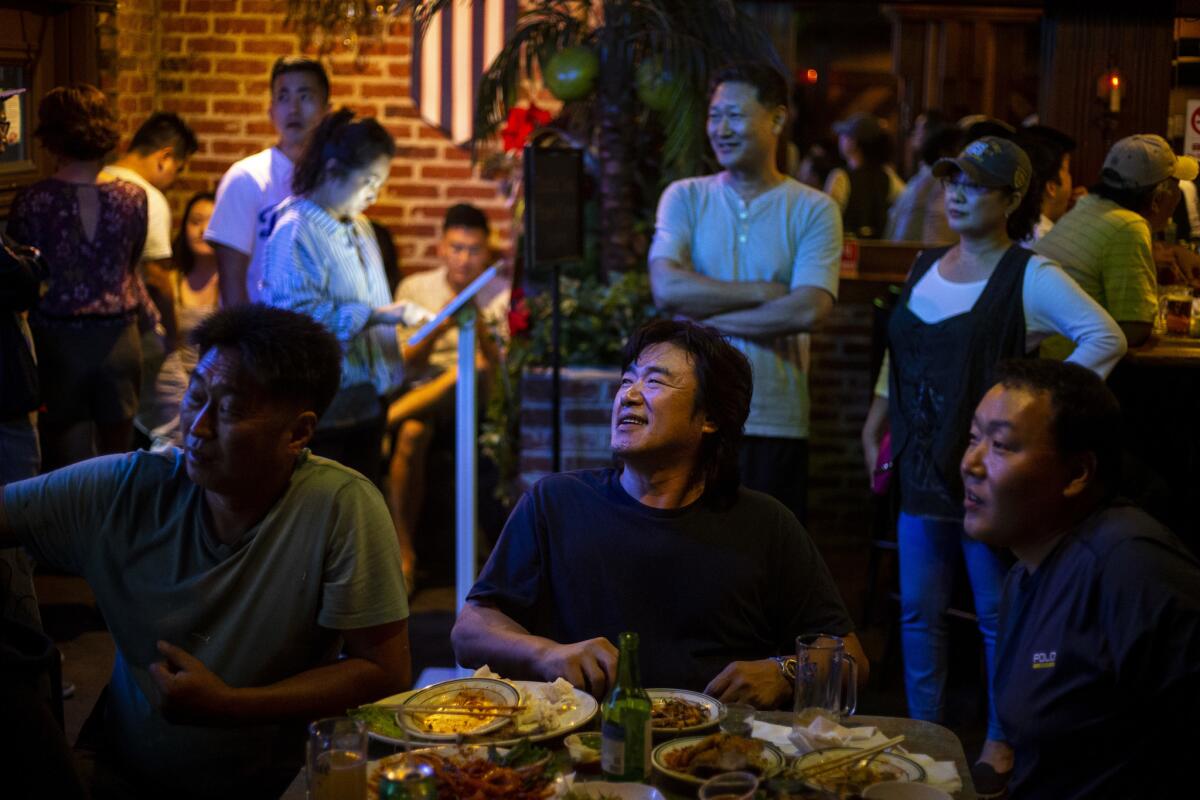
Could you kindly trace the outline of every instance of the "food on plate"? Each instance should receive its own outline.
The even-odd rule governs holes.
[[[513,737],[554,730],[560,726],[560,719],[576,710],[577,702],[573,687],[561,677],[550,683],[533,684],[531,688],[503,678],[484,665],[475,672],[473,677],[500,680],[516,688],[520,696],[519,705],[524,708],[513,716],[510,726],[504,729],[506,736],[511,731]]]
[[[459,748],[434,748],[386,757],[379,762],[379,768],[368,777],[368,798],[378,798],[379,776],[388,768],[414,762],[427,764],[433,769],[439,800],[487,800],[503,798],[507,800],[539,800],[555,795],[554,783],[557,772],[551,761],[549,752],[524,742],[507,751],[481,747]]]
[[[745,771],[758,775],[764,775],[770,765],[764,755],[765,745],[757,740],[717,732],[692,745],[663,753],[663,761],[670,769],[700,778],[708,778],[724,772]]]
[[[450,695],[438,704],[438,711],[411,713],[408,716],[415,728],[421,731],[438,734],[469,734],[494,721],[497,715],[497,705],[489,693],[476,689],[464,689]]]
[[[819,771],[820,759],[810,758],[795,766],[795,775],[811,786],[842,795],[849,792],[857,792],[869,786],[883,782],[907,780],[908,776],[904,769],[894,764],[868,756],[841,767],[837,767],[824,771]]]
[[[577,770],[583,772],[599,772],[601,757],[601,734],[594,732],[586,732],[568,735],[563,741],[571,760]]]
[[[700,703],[671,696],[652,696],[651,724],[654,729],[679,729],[701,725],[710,721],[708,708]]]

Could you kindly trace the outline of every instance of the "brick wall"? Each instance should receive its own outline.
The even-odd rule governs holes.
[[[611,466],[610,427],[612,403],[620,381],[620,371],[616,368],[567,367],[561,371],[561,404],[562,468],[569,470]],[[520,489],[528,488],[538,479],[550,473],[552,465],[552,383],[550,370],[532,370],[522,380],[520,464]]]
[[[128,135],[154,110],[177,111],[195,130],[202,146],[169,196],[177,216],[190,194],[214,187],[232,162],[270,145],[276,137],[267,115],[269,67],[278,56],[300,54],[298,36],[284,27],[283,0],[120,0],[115,13],[101,13],[102,87],[114,97]],[[333,82],[331,102],[377,117],[397,139],[398,151],[387,185],[378,203],[367,213],[391,228],[405,271],[436,266],[436,240],[445,210],[455,202],[472,202],[484,208],[493,222],[499,244],[508,242],[511,216],[493,182],[479,179],[467,153],[447,140],[443,133],[421,121],[409,96],[411,62],[409,24],[395,23],[381,48],[368,53],[362,70],[355,68],[353,53],[341,51],[323,59]]]

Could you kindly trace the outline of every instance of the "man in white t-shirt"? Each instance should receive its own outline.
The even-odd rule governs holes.
[[[222,307],[258,300],[262,269],[263,247],[273,225],[273,209],[291,194],[293,166],[301,154],[311,131],[328,109],[329,79],[322,65],[314,60],[297,57],[283,57],[276,61],[271,71],[269,115],[279,137],[275,145],[235,163],[223,176],[217,189],[215,206],[204,237],[213,246],[217,256]]]
[[[141,259],[147,289],[158,308],[170,338],[174,336],[173,284],[168,275],[170,265],[165,262],[172,257],[171,241],[172,223],[170,206],[164,194],[174,183],[188,160],[198,150],[198,142],[192,129],[176,114],[169,112],[154,112],[136,131],[124,155],[103,170],[103,174],[138,185],[146,192],[148,204],[147,233]]]
[[[754,390],[741,453],[742,482],[746,487],[770,493],[786,505],[803,521],[805,511],[809,417],[806,332],[813,330],[830,312],[837,294],[843,226],[837,205],[829,197],[782,174],[776,163],[777,143],[788,118],[787,91],[783,77],[768,67],[749,65],[723,69],[714,80],[709,103],[707,132],[722,173],[678,181],[668,186],[659,203],[654,240],[649,255],[650,282],[656,304],[665,311],[704,322],[722,332],[750,359],[754,372]]]
[[[388,408],[388,428],[397,432],[388,475],[387,495],[399,536],[406,579],[412,580],[415,561],[412,538],[419,517],[425,487],[424,465],[436,429],[454,427],[458,334],[452,318],[417,346],[404,346],[406,379],[411,387]],[[490,261],[490,229],[486,215],[472,204],[458,204],[446,211],[439,251],[442,266],[406,277],[396,289],[396,301],[409,301],[431,310],[442,309],[482,273]],[[495,366],[500,346],[508,339],[507,315],[510,301],[510,280],[497,276],[477,293],[475,303],[479,313],[477,329],[481,367]],[[417,329],[404,328],[399,335],[405,342]]]

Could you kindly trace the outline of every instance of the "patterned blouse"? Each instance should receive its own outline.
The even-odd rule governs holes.
[[[87,238],[80,217],[78,198],[79,185],[51,178],[31,185],[17,193],[11,208],[7,231],[15,240],[40,249],[49,267],[47,290],[32,313],[40,324],[90,320],[130,321],[140,307],[153,309],[137,269],[147,230],[147,199],[144,191],[132,183],[116,180],[95,185],[99,195],[99,217],[92,238]]]

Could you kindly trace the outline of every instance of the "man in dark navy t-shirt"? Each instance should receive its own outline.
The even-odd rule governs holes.
[[[994,692],[998,715],[1016,755],[1008,796],[1054,800],[1183,797],[1196,791],[1193,732],[1200,723],[1200,564],[1168,530],[1143,512],[1110,499],[1120,468],[1120,412],[1115,398],[1096,375],[1075,365],[1047,360],[1004,363],[994,386],[977,407],[961,468],[965,487],[965,530],[976,539],[1012,550],[1018,559],[1005,584],[997,646]]]
[[[623,468],[557,474],[541,480],[519,501],[453,630],[452,640],[459,663],[476,666],[486,663],[508,677],[552,680],[560,676],[600,697],[615,680],[617,652],[612,643],[625,629],[639,632],[642,675],[645,685],[704,690],[720,699],[774,708],[792,696],[781,658],[793,655],[797,634],[824,633],[844,636],[864,681],[868,666],[842,602],[821,557],[795,516],[773,497],[739,487],[738,452],[753,386],[748,360],[711,329],[694,323],[662,320],[643,327],[626,346],[621,384],[613,403],[610,443]]]

